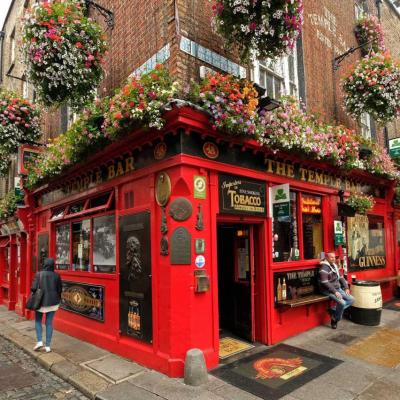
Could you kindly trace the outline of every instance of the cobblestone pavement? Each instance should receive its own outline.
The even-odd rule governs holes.
[[[0,337],[0,400],[48,400],[52,399],[63,400],[85,400],[89,399],[72,386],[42,367],[27,354],[22,350],[4,338]]]

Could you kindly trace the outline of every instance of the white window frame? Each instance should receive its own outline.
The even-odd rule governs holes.
[[[16,42],[15,40],[16,28],[14,27],[10,36],[10,65],[11,65],[15,64],[16,52]]]
[[[367,139],[371,139],[372,137],[372,129],[371,116],[367,113],[363,113],[361,114],[360,123],[360,133],[363,138]]]
[[[365,4],[365,0],[355,0],[354,7],[355,5],[355,19],[357,20],[366,15],[367,13],[367,12],[364,7],[366,3]]]
[[[275,60],[253,60],[252,80],[256,83],[262,87],[266,89],[261,83],[260,77],[260,73],[263,69],[269,74],[273,76],[278,79],[282,80],[283,85],[281,93],[283,95],[291,95],[291,87],[295,88],[293,95],[297,98],[299,98],[298,64],[296,47],[292,50],[292,54],[294,63],[294,81],[290,81],[289,66],[289,56],[284,56],[279,58]],[[266,95],[275,99],[276,93],[275,82],[274,84],[273,94],[266,92]],[[273,67],[278,64],[280,67],[280,71]]]

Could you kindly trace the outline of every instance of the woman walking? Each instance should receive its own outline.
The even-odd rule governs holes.
[[[58,273],[54,272],[54,268],[55,264],[53,258],[46,258],[44,262],[43,268],[41,271],[37,272],[30,291],[35,292],[40,287],[44,293],[42,300],[41,307],[35,311],[35,327],[37,339],[37,343],[34,348],[35,352],[39,350],[43,347],[42,334],[42,322],[43,314],[47,315],[46,316],[45,320],[46,332],[45,350],[47,353],[51,351],[50,347],[53,330],[53,321],[55,313],[58,310],[61,298],[62,286],[61,278]]]

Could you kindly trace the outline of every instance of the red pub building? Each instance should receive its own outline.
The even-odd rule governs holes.
[[[207,115],[187,106],[174,108],[165,115],[167,124],[162,132],[156,131],[146,134],[136,131],[58,178],[29,194],[31,229],[34,270],[38,269],[44,257],[53,256],[64,283],[62,306],[54,323],[58,329],[116,352],[172,376],[182,376],[186,351],[195,347],[203,350],[209,368],[218,365],[220,332],[227,331],[246,340],[272,344],[327,321],[327,299],[317,293],[316,270],[322,252],[334,248],[334,221],[342,221],[338,215],[339,191],[359,190],[375,194],[376,205],[369,215],[347,218],[348,272],[360,279],[390,278],[396,275],[397,250],[392,207],[393,183],[360,171],[344,174],[325,164],[280,153],[274,154],[253,141],[229,140],[212,130]],[[383,300],[394,297],[393,281],[382,284]],[[344,259],[342,245],[335,247],[341,264]]]
[[[357,279],[381,280],[383,300],[390,300],[395,294],[395,278],[399,268],[398,212],[393,207],[394,183],[360,170],[341,171],[330,165],[300,155],[274,152],[254,141],[228,137],[210,127],[209,116],[187,103],[177,103],[163,115],[167,125],[160,131],[138,129],[73,167],[60,176],[26,194],[26,206],[17,211],[23,226],[25,250],[21,247],[24,280],[14,281],[15,296],[19,296],[20,313],[30,316],[24,308],[30,282],[46,256],[56,259],[56,267],[63,279],[62,303],[55,319],[55,328],[172,376],[183,376],[185,354],[192,347],[203,351],[209,369],[219,364],[219,342],[221,333],[229,332],[247,341],[273,344],[328,321],[327,299],[318,293],[316,270],[324,252],[334,250],[350,282],[353,274]],[[331,61],[335,54],[353,45],[354,4],[342,5],[339,11],[332,1],[306,2],[304,32],[293,61],[299,68],[287,79],[260,62],[252,78],[279,95],[278,85],[295,87],[309,108],[327,112],[328,115],[354,127],[355,123],[346,117],[338,103],[339,86],[335,82]],[[139,62],[148,60],[162,47],[163,53],[158,53],[171,71],[183,82],[198,73],[198,66],[215,67],[216,52],[235,60],[210,31],[201,33],[187,29],[193,20],[192,10],[181,8],[180,32],[166,28],[156,49],[144,49]],[[130,11],[106,3],[115,12],[116,26],[112,34],[122,40],[115,40],[108,62],[109,71],[115,71],[107,77],[104,85],[111,86],[132,72],[122,60],[124,26],[133,22],[123,16]],[[341,198],[354,189],[374,196],[375,206],[366,217],[341,215]],[[5,274],[16,273],[14,242],[0,235],[0,283],[4,292]],[[208,21],[209,7],[197,11],[199,21]],[[240,75],[245,69],[232,61],[227,67]],[[141,65],[131,54],[124,54],[133,66]],[[200,47],[210,52],[206,62],[200,54]],[[283,68],[290,76],[291,64]],[[150,39],[149,29],[142,34]]]

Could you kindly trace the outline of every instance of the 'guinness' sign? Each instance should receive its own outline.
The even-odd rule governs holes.
[[[220,212],[223,213],[237,214],[256,215],[266,215],[266,196],[265,183],[261,181],[253,180],[244,177],[224,175],[219,175],[219,198]]]

